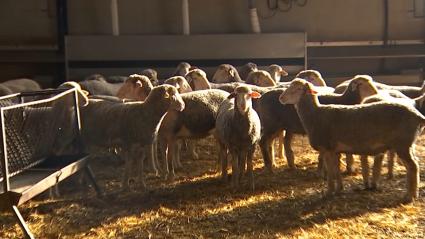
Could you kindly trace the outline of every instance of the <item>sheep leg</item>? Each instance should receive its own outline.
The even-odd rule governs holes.
[[[239,162],[238,162],[240,159],[239,154],[235,152],[232,152],[232,186],[235,190],[239,185]]]
[[[291,144],[293,137],[293,133],[286,131],[284,139],[284,143],[285,155],[287,160],[288,166],[290,169],[294,169],[295,167],[294,158],[294,154],[292,149]]]
[[[240,182],[243,178],[246,171],[246,166],[247,158],[246,160],[247,154],[248,153],[244,152],[240,154],[242,155],[241,157],[238,161],[239,165],[239,180]]]
[[[353,166],[354,159],[352,154],[346,154],[346,169],[345,173],[349,175],[352,175],[354,173]]]
[[[182,169],[183,167],[180,158],[180,154],[183,141],[181,140],[179,140],[175,145],[175,147],[173,151],[171,151],[171,152],[173,156],[173,160],[172,160],[174,168],[178,169]]]
[[[366,189],[370,189],[369,180],[369,171],[368,156],[366,155],[361,155],[360,157],[361,163],[362,173],[364,188]]]
[[[159,153],[160,157],[162,160],[162,172],[163,176],[167,177],[168,173],[169,173],[169,169],[167,161],[168,149],[168,145],[164,139],[160,139],[158,142],[159,146]]]
[[[378,184],[381,173],[382,163],[384,155],[385,154],[379,154],[374,157],[374,160],[373,171],[372,176],[371,189],[376,190],[378,189]]]
[[[247,163],[247,168],[248,184],[252,191],[256,190],[255,189],[254,179],[253,168],[253,156],[255,148],[251,150],[250,150],[247,155],[246,157]]]
[[[122,189],[124,190],[128,190],[129,188],[129,178],[131,170],[131,163],[130,159],[129,154],[126,149],[123,149],[121,153],[122,157],[120,158],[124,159],[125,166],[124,171],[122,185]]]
[[[326,178],[326,167],[325,167],[326,165],[324,164],[323,153],[319,152],[318,159],[318,167],[317,171],[318,175],[324,178],[325,180]]]
[[[388,171],[387,176],[388,179],[392,179],[393,177],[394,160],[395,156],[395,152],[393,150],[389,150],[387,153],[387,157],[388,161],[387,168]]]
[[[193,160],[197,160],[199,159],[199,155],[197,154],[195,146],[195,142],[194,142],[190,140],[185,141],[187,142],[187,148],[190,154],[190,156]]]
[[[137,167],[139,171],[137,175],[137,180],[143,190],[146,189],[146,185],[144,179],[144,160],[138,160],[138,167]],[[152,145],[148,145],[141,148],[134,148],[133,151],[135,153],[142,156],[142,157],[143,159],[146,155],[148,160],[150,159],[149,156],[150,153],[152,153]]]
[[[336,153],[333,155],[335,164],[335,170],[334,168],[336,175],[336,192],[338,193],[342,191],[343,189],[342,176],[340,170],[340,166],[341,160],[340,162],[341,154],[337,153]]]
[[[278,139],[278,157],[282,159],[284,158],[284,152],[285,154],[284,147],[284,132],[283,132],[279,134]]]
[[[159,176],[159,172],[164,169],[161,169],[161,165],[159,161],[158,146],[158,142],[156,139],[152,145],[152,151],[153,159],[155,166],[157,170],[157,172],[156,176]]]
[[[228,175],[227,167],[228,161],[228,155],[227,150],[224,144],[223,144],[219,142],[219,159],[218,159],[221,164],[221,168],[222,174],[221,172],[222,181],[225,182],[227,181]]]
[[[336,174],[335,173],[335,161],[334,163],[335,157],[334,158],[331,152],[324,151],[326,152],[323,152],[323,156],[326,164],[327,170],[327,189],[326,196],[331,196],[335,191],[335,182],[334,184]]]
[[[266,170],[270,173],[273,173],[273,169],[274,155],[272,144],[273,144],[273,139],[272,135],[266,134],[264,134],[261,138],[259,143],[263,158]]]
[[[418,186],[420,181],[419,168],[418,163],[413,152],[413,148],[411,146],[409,149],[397,151],[398,156],[399,156],[406,168],[407,186],[407,193],[405,197],[405,201],[409,202],[413,201],[414,198],[418,198],[419,197]]]
[[[169,180],[173,180],[175,175],[174,169],[174,165],[173,161],[177,144],[177,142],[173,140],[168,142],[168,148],[166,152],[166,158],[168,166],[167,179]]]
[[[154,147],[154,143],[145,147],[146,151],[147,152],[143,154],[146,155],[147,165],[148,171],[150,172],[152,172],[156,175],[158,175],[158,170],[155,163]]]

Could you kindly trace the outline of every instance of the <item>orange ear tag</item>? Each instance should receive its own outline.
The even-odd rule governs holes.
[[[261,96],[261,94],[255,91],[254,91],[250,93],[251,98],[255,98],[254,99],[262,97]]]
[[[310,89],[309,93],[313,95],[319,94],[318,93],[318,92],[312,89]]]

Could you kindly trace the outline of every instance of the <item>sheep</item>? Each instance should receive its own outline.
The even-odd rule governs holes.
[[[401,86],[387,85],[382,83],[376,82],[375,83],[376,87],[380,90],[396,90],[402,93],[410,98],[415,98],[421,96],[424,92],[425,94],[425,84],[422,85],[422,87],[406,86]],[[335,93],[338,93],[343,92],[349,83],[349,80],[347,80],[335,87]]]
[[[212,83],[208,81],[206,74],[203,70],[199,69],[195,69],[188,72],[185,77],[192,89],[196,91],[198,90],[209,89],[220,89],[230,93],[234,92],[234,90],[236,87],[244,85],[244,86],[248,86],[253,90],[260,92],[261,94],[275,88],[271,87],[260,87],[243,83],[236,82],[228,83]]]
[[[147,97],[153,88],[151,81],[147,76],[134,74],[130,75],[128,79],[120,89],[117,94],[118,99],[121,99],[122,102],[139,101],[144,101]],[[156,175],[158,175],[158,164],[154,154],[156,150],[155,143],[148,149],[152,151],[147,153],[147,161],[148,165],[147,166],[148,170],[152,172]],[[106,97],[101,97],[97,96],[96,98],[104,98]],[[106,100],[112,100],[111,98]]]
[[[405,165],[407,173],[407,191],[405,199],[408,203],[418,197],[419,173],[418,164],[415,158],[413,145],[425,123],[425,117],[413,107],[395,102],[377,102],[353,106],[339,105],[321,105],[312,84],[302,79],[297,79],[292,82],[290,87],[278,98],[282,104],[293,104],[307,133],[311,146],[323,154],[328,171],[327,178],[328,185],[327,196],[342,190],[343,186],[338,166],[340,153],[349,153],[375,155],[390,149],[394,149],[400,157]]]
[[[116,95],[118,98],[123,99],[128,99],[140,101],[144,101],[146,99],[153,87],[150,80],[147,76],[135,74],[133,74],[128,77],[128,78],[118,91]]]
[[[246,79],[245,83],[259,86],[264,87],[268,87],[275,86],[277,85],[273,78],[271,76],[269,72],[262,70],[257,70],[259,71],[251,72]]]
[[[187,93],[192,91],[192,89],[191,87],[185,78],[186,77],[180,76],[174,76],[164,81],[164,84],[167,84],[175,86],[179,91],[179,93]]]
[[[123,84],[124,83],[110,83],[98,76],[92,80],[88,80],[80,81],[79,83],[82,89],[87,91],[92,95],[104,95],[115,96]]]
[[[288,72],[287,72],[280,66],[276,64],[272,64],[267,67],[267,71],[268,71],[272,78],[276,83],[280,82],[282,76],[283,77],[288,76]]]
[[[185,62],[180,62],[177,67],[173,75],[174,76],[182,76],[184,77],[190,70],[192,66],[189,63]]]
[[[262,137],[259,144],[261,149],[265,165],[268,171],[272,171],[274,160],[274,154],[272,145],[273,139],[281,134],[282,131],[285,130],[285,136],[284,140],[285,154],[289,168],[295,168],[293,152],[291,148],[291,142],[294,134],[304,134],[305,131],[293,106],[287,105],[281,106],[278,100],[280,95],[286,90],[284,89],[276,89],[263,94],[259,100],[256,109],[260,117],[262,126]],[[338,94],[323,94],[319,95],[319,99],[322,104],[345,104],[349,105],[358,104],[366,97],[376,93],[376,89],[372,88],[364,91],[365,95],[359,95],[359,88],[367,88],[371,85],[368,83],[369,79],[364,77],[357,77],[342,95]],[[347,161],[347,171],[350,172],[352,163],[352,157],[348,156]],[[321,87],[316,87],[317,91]],[[369,95],[365,93],[369,91]]]
[[[158,74],[156,70],[152,69],[148,68],[150,69],[145,69],[140,72],[139,75],[143,75],[148,77],[151,82],[153,86],[155,86],[159,85]]]
[[[107,82],[106,77],[101,74],[93,74],[88,76],[82,81],[90,81],[95,80],[105,82]]]
[[[144,102],[139,102],[119,103],[99,100],[90,102],[88,106],[82,109],[82,139],[86,151],[90,152],[97,147],[111,148],[112,147],[121,148],[120,155],[125,161],[125,170],[123,178],[123,189],[129,188],[129,177],[132,165],[136,162],[135,157],[141,156],[135,154],[149,152],[152,144],[157,134],[159,125],[167,110],[183,111],[185,104],[177,90],[174,86],[166,85],[161,85],[153,88],[149,95]],[[143,161],[139,160],[140,165],[139,180],[143,187],[145,187],[143,176]]]
[[[113,76],[109,76],[105,78],[106,82],[115,84],[116,83],[123,83],[129,78],[126,76],[115,75]]]
[[[261,126],[260,119],[256,112],[252,107],[252,98],[257,98],[261,95],[245,86],[238,86],[233,93],[228,96],[228,100],[224,101],[219,108],[216,123],[216,137],[220,145],[219,157],[222,164],[222,178],[227,179],[227,155],[229,151],[232,156],[232,183],[233,187],[239,187],[240,179],[247,163],[247,171],[250,189],[254,190],[253,165],[252,160],[256,144],[260,140],[261,132]]]
[[[240,76],[240,78],[244,80],[247,79],[248,75],[252,72],[254,72],[258,70],[258,68],[256,64],[251,62],[248,62],[248,63],[240,67],[238,72]]]
[[[177,157],[176,141],[179,139],[187,139],[202,138],[211,134],[215,127],[215,122],[219,106],[228,96],[229,94],[221,90],[213,89],[211,90],[203,90],[186,93],[181,95],[182,98],[186,106],[183,111],[169,110],[161,123],[158,135],[158,141],[161,148],[162,159],[166,161],[164,171],[168,179],[172,180],[174,176],[174,169],[173,162],[176,155]]]
[[[213,75],[212,82],[217,83],[222,83],[239,82],[243,82],[240,77],[238,72],[236,69],[236,68],[229,64],[221,64]]]
[[[425,109],[423,106],[423,102],[425,99],[425,95],[412,99],[406,96],[400,92],[393,90],[380,90],[378,94],[365,98],[362,102],[363,104],[377,102],[381,101],[394,102],[405,104],[409,106],[414,107],[421,113],[424,114]],[[363,182],[366,189],[377,189],[381,171],[382,165],[383,153],[375,156],[374,160],[372,181],[369,185],[369,169],[367,155],[362,155],[361,158],[362,168]],[[395,151],[390,149],[387,154],[388,160],[388,166],[387,164],[388,172],[388,177],[390,180],[393,176],[393,167],[394,163]]]
[[[25,92],[41,90],[41,88],[39,84],[35,81],[30,79],[26,79],[22,78],[24,79],[16,79],[10,80],[0,83],[0,96],[3,96],[15,93]]]

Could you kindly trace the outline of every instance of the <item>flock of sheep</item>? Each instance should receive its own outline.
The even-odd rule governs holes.
[[[328,87],[318,71],[310,70],[301,71],[291,82],[280,82],[281,78],[289,74],[279,66],[271,65],[265,70],[259,70],[255,63],[249,63],[237,69],[230,64],[221,64],[210,81],[203,70],[182,61],[178,66],[174,76],[164,80],[158,79],[156,70],[148,69],[128,77],[117,76],[108,78],[101,75],[93,75],[77,83],[64,83],[78,89],[85,105],[81,107],[82,135],[84,150],[90,153],[96,153],[100,150],[113,151],[125,160],[125,172],[123,176],[123,187],[128,188],[133,181],[133,176],[137,175],[137,183],[144,187],[144,170],[148,169],[157,174],[161,172],[169,180],[173,180],[175,168],[181,167],[180,152],[182,144],[186,144],[193,158],[198,158],[193,140],[213,135],[219,145],[218,162],[224,182],[228,180],[228,155],[231,159],[232,177],[232,186],[238,188],[246,173],[249,187],[254,190],[253,155],[257,144],[259,143],[266,171],[273,172],[275,154],[273,145],[274,139],[279,139],[278,155],[287,159],[289,168],[295,168],[291,141],[295,134],[306,134],[312,147],[319,152],[319,172],[327,177],[327,196],[340,192],[343,188],[340,170],[340,153],[346,153],[347,172],[352,172],[353,153],[360,155],[364,186],[368,189],[377,189],[384,155],[388,150],[388,171],[391,178],[395,153],[400,158],[406,168],[407,180],[407,192],[405,200],[409,202],[418,197],[419,175],[418,162],[414,154],[414,144],[425,123],[424,87],[402,86],[392,86],[375,82],[369,75],[358,75],[334,88]],[[368,155],[375,156],[371,181],[369,181]],[[0,84],[1,94],[17,92],[9,88],[13,83]],[[28,88],[19,90],[38,90],[31,87],[30,80],[24,80]]]

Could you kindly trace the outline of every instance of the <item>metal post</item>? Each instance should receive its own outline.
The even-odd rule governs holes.
[[[112,33],[115,37],[116,36],[120,35],[119,30],[119,19],[118,8],[118,4],[117,0],[111,0],[111,11],[112,29]]]
[[[77,145],[79,153],[83,152],[83,148],[81,136],[81,122],[79,106],[79,102],[78,95],[79,93],[77,89],[74,89],[74,111],[76,123],[75,127],[77,127]]]
[[[4,192],[6,192],[10,191],[9,172],[8,168],[7,153],[6,136],[5,125],[4,112],[3,107],[0,111],[1,128],[2,138],[2,142],[1,140],[3,152],[2,166],[3,180],[3,184]]]
[[[18,220],[18,222],[23,231],[26,238],[30,239],[34,239],[34,237],[33,235],[26,224],[23,218],[18,209],[14,204],[12,207],[12,210],[15,215],[15,216]]]

